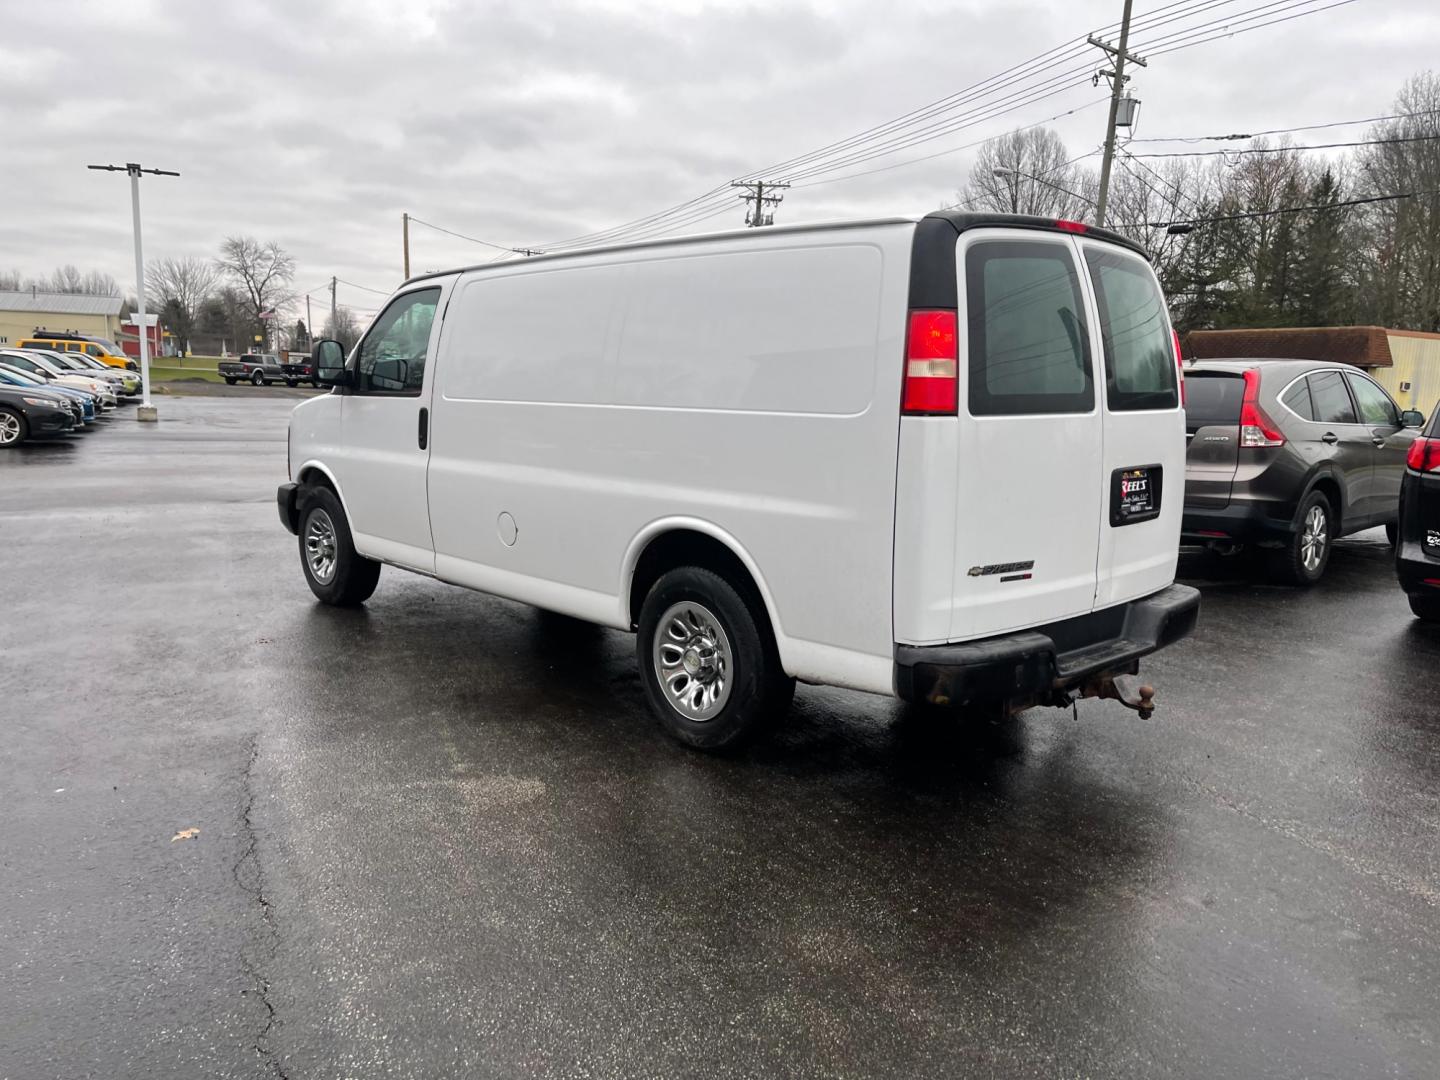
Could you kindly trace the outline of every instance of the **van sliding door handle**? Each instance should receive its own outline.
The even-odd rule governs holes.
[[[428,409],[424,407],[419,409],[418,424],[418,445],[421,450],[426,450],[428,443]]]
[[[1338,437],[1332,432],[1327,432],[1321,436],[1321,441],[1332,445],[1338,442]]]

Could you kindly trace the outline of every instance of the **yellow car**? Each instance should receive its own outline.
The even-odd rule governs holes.
[[[137,362],[125,355],[118,345],[102,337],[42,330],[18,343],[18,348],[32,348],[45,349],[57,352],[81,352],[109,366],[133,371],[138,369]]]

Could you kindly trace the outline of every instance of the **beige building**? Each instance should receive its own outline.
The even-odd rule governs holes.
[[[50,293],[26,290],[22,291],[0,291],[0,346],[12,346],[41,328],[53,331],[72,332],[103,337],[117,344],[120,334],[122,298],[118,297]]]

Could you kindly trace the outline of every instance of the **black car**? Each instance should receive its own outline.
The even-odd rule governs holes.
[[[1402,412],[1383,388],[1357,368],[1345,364],[1283,359],[1200,360],[1186,367],[1187,468],[1182,533],[1183,542],[1231,551],[1245,545],[1267,549],[1273,577],[1295,584],[1312,584],[1323,575],[1334,538],[1383,525],[1394,541],[1405,459],[1425,418],[1416,411]]]
[[[1396,557],[1397,574],[1415,615],[1426,622],[1440,622],[1440,412],[1436,412],[1422,436],[1411,445],[1401,489]]]
[[[77,424],[69,404],[51,395],[43,396],[28,390],[10,386],[0,386],[0,449],[8,449],[20,444],[28,438],[61,435],[73,430]]]

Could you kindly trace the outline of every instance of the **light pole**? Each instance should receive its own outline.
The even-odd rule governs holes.
[[[123,171],[127,173],[131,183],[133,226],[137,288],[137,321],[142,381],[142,402],[137,411],[137,420],[155,422],[158,418],[158,411],[151,401],[148,338],[148,327],[146,323],[146,298],[139,195],[139,179],[142,174],[179,176],[179,172],[157,169],[146,169],[135,162],[122,165],[88,165],[91,170],[116,172]]]
[[[1083,195],[1042,179],[1037,176],[1014,169],[1001,167],[993,169],[991,174],[997,177],[1022,177],[1070,196],[1083,202],[1092,207],[1096,205],[1094,201]]]

